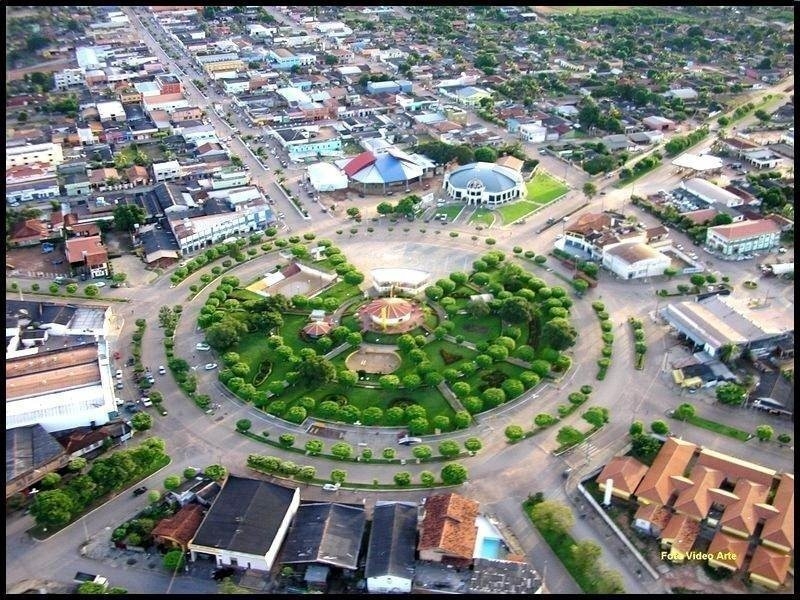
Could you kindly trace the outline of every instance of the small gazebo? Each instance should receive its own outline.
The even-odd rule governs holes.
[[[302,334],[309,338],[316,339],[328,334],[331,330],[332,326],[330,322],[322,321],[312,321],[303,327]]]

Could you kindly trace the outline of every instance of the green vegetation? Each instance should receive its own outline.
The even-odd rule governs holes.
[[[568,191],[568,187],[548,173],[540,169],[527,184],[527,200],[542,205],[547,204],[560,197]]]
[[[496,209],[502,218],[504,224],[509,224],[534,212],[540,205],[534,202],[527,200],[521,200],[500,206]]]
[[[691,424],[738,440],[744,442],[753,437],[750,433],[731,426],[726,425],[694,415],[687,416],[683,419],[679,418],[678,414],[672,414],[673,418],[679,419]]]
[[[468,426],[469,415],[488,410],[515,398],[551,374],[564,372],[572,362],[562,351],[573,345],[577,332],[567,319],[572,302],[562,287],[551,287],[516,264],[505,263],[505,253],[492,249],[474,262],[472,275],[460,272],[438,280],[424,291],[427,298],[439,304],[451,318],[441,319],[434,310],[423,302],[424,326],[403,335],[361,330],[361,323],[353,316],[360,303],[348,306],[340,324],[317,340],[301,334],[311,308],[333,311],[342,304],[334,287],[311,299],[304,296],[257,298],[245,293],[236,277],[223,277],[217,289],[209,295],[198,321],[210,346],[225,352],[219,380],[236,395],[268,413],[298,424],[310,417],[337,422],[407,427],[414,436]],[[400,361],[391,374],[369,373],[346,362],[363,341],[395,345]],[[353,273],[341,251],[328,245],[326,262],[339,273]],[[436,386],[445,381],[467,409],[459,417]],[[490,292],[497,297],[490,302],[468,300],[471,295]],[[328,351],[345,343],[349,347],[329,358],[324,357]],[[510,356],[529,362],[529,366],[506,362]],[[188,369],[184,369],[179,384],[189,380]],[[460,344],[468,341],[475,345],[475,349]],[[454,341],[443,339],[452,334]]]
[[[474,225],[482,225],[486,227],[491,227],[494,223],[496,218],[492,210],[480,207],[474,212],[469,221],[469,224]]]
[[[621,576],[617,572],[603,569],[599,561],[602,551],[594,542],[588,541],[577,542],[568,532],[574,524],[574,518],[569,507],[553,501],[546,501],[538,494],[523,502],[523,510],[547,543],[585,594],[605,594],[624,593]]]

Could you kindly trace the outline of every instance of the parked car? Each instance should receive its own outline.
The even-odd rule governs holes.
[[[208,351],[211,349],[210,345],[201,342],[196,344],[195,349],[201,351]]]
[[[124,385],[122,381],[118,381],[115,386],[116,389],[120,389],[120,390],[124,388]]]
[[[121,369],[117,369],[115,373],[115,378],[116,376],[117,380],[121,380],[123,376],[123,372]]]
[[[115,360],[119,360],[121,357],[121,355],[119,351],[114,351],[113,356],[113,357]]]
[[[98,282],[94,282],[94,285],[99,288],[105,287],[106,285],[106,283],[102,281],[96,281]]]
[[[217,363],[206,363],[204,367],[205,370],[213,370],[217,368]]]
[[[422,443],[422,439],[418,437],[410,437],[406,436],[398,439],[398,444],[408,446],[416,444]]]
[[[134,488],[133,494],[136,498],[137,497],[143,494],[147,491],[147,487],[145,486],[141,486],[135,489]]]
[[[330,484],[324,484],[322,488],[325,491],[336,491],[340,488],[340,484],[336,483],[337,484],[332,484],[328,483]]]
[[[162,365],[161,364],[158,368],[158,371],[160,375],[162,375],[166,374],[166,370],[164,366]]]

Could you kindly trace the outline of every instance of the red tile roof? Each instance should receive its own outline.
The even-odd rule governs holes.
[[[718,531],[712,539],[708,549],[708,554],[712,555],[715,561],[732,567],[737,570],[742,567],[746,556],[749,544],[748,540],[732,536],[722,532]]]
[[[68,263],[76,263],[84,261],[84,252],[86,252],[86,259],[89,265],[94,265],[101,264],[108,261],[107,249],[102,244],[100,236],[92,236],[88,237],[80,237],[67,240],[65,244],[66,255]]]
[[[733,493],[738,497],[737,501],[728,504],[720,520],[721,525],[749,535],[753,534],[759,519],[759,514],[754,504],[765,502],[769,491],[769,486],[758,484],[751,481],[742,479],[736,485]]]
[[[37,219],[28,219],[17,224],[14,229],[10,239],[13,240],[28,238],[38,236],[46,236],[49,230],[47,225]]]
[[[614,457],[605,467],[597,478],[598,483],[604,486],[607,479],[611,478],[613,481],[613,488],[628,494],[632,494],[647,472],[648,467],[632,457]]]
[[[675,483],[672,479],[673,475],[682,476],[692,458],[697,446],[693,443],[669,437],[665,442],[647,473],[636,490],[637,498],[661,504],[666,504],[675,488]]]
[[[472,558],[477,536],[477,528],[475,521],[478,514],[479,503],[453,493],[428,496],[425,506],[425,515],[422,522],[418,551],[440,549],[446,554],[462,558]]]
[[[155,537],[165,538],[173,541],[185,548],[194,536],[203,520],[203,507],[197,504],[187,504],[171,517],[167,517],[158,523],[151,533]]]
[[[786,554],[782,554],[763,546],[757,546],[753,554],[748,570],[751,575],[756,575],[775,582],[782,585],[786,580],[791,562],[791,556]]]
[[[662,539],[670,542],[673,551],[685,554],[691,551],[694,544],[699,534],[700,526],[698,522],[686,515],[676,513],[672,515],[662,533]]]
[[[771,505],[780,512],[776,515],[766,519],[761,535],[762,540],[793,549],[794,545],[794,474],[781,474],[781,479]]]
[[[710,488],[718,488],[725,478],[724,473],[702,465],[695,465],[690,474],[690,486],[680,492],[673,506],[675,510],[700,520],[706,517],[713,501],[712,497],[709,492]]]

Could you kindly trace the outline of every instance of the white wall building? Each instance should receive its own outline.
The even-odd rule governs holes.
[[[602,261],[603,266],[611,271],[622,279],[636,279],[663,275],[666,268],[670,266],[671,262],[670,258],[649,245],[642,243],[617,244],[604,250]]]
[[[518,131],[520,138],[529,143],[540,143],[546,141],[547,128],[541,125],[532,123],[528,124],[523,124],[519,125]]]
[[[383,295],[387,295],[393,292],[401,292],[413,295],[417,295],[423,292],[424,288],[429,284],[430,278],[430,273],[423,270],[402,268],[376,268],[371,271],[373,286],[377,293]]]
[[[126,114],[122,104],[120,101],[108,101],[106,102],[98,102],[96,106],[98,113],[101,122],[114,121],[126,121]]]
[[[60,144],[52,143],[43,143],[41,144],[28,144],[21,146],[6,147],[6,169],[17,166],[28,165],[36,163],[44,163],[50,165],[60,165],[63,161],[63,150]]]
[[[65,91],[73,86],[85,84],[85,71],[81,68],[68,68],[54,73],[54,88],[58,91]]]
[[[727,256],[740,255],[761,250],[767,250],[779,245],[781,232],[779,224],[770,219],[762,219],[757,221],[748,220],[729,224],[711,227],[707,228],[706,246],[715,251]]]
[[[272,569],[300,502],[299,488],[288,488],[268,482],[229,475],[223,486],[188,547],[193,561],[197,560],[199,554],[214,558],[217,566],[230,566],[267,572]]]
[[[166,181],[178,178],[183,175],[183,170],[180,163],[176,160],[159,163],[153,163],[152,166],[154,176],[154,180],[157,182]]]
[[[489,163],[477,162],[459,167],[452,171],[444,174],[444,191],[452,198],[470,204],[486,204],[494,206],[525,198],[527,194],[527,189],[524,181],[519,171],[505,166]]]

